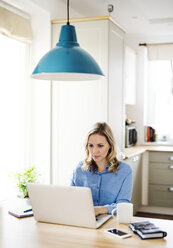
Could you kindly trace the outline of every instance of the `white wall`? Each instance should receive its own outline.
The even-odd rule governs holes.
[[[31,116],[32,124],[31,122],[32,128],[31,126],[32,139],[30,148],[31,154],[31,162],[42,168],[40,169],[45,176],[47,182],[50,178],[50,173],[49,169],[50,165],[50,81],[45,81],[31,79],[32,94],[32,112]],[[32,9],[31,18],[31,22],[33,30],[34,36],[34,41],[31,46],[31,56],[32,60],[31,65],[31,69],[30,74],[38,62],[45,53],[50,50],[51,46],[51,41],[50,37],[51,35],[50,14],[46,11],[34,5],[33,5]]]

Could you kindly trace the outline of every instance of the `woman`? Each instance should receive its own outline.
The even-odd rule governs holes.
[[[105,123],[96,123],[93,129],[89,132],[86,143],[85,147],[86,151],[86,156],[85,160],[79,163],[77,167],[74,171],[71,185],[76,186],[82,186],[91,188],[92,195],[94,203],[95,215],[104,214],[111,214],[111,211],[115,208],[117,203],[122,202],[130,202],[131,198],[132,190],[132,172],[131,167],[127,164],[123,162],[118,161],[116,157],[115,143],[113,135],[111,130],[109,126]]]

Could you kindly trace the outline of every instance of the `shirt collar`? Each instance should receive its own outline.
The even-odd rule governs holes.
[[[104,171],[100,172],[97,171],[94,173],[98,174],[102,174],[107,173],[108,170],[111,165],[109,164],[108,164],[105,169]],[[89,169],[90,173],[92,170],[92,168],[90,166]]]

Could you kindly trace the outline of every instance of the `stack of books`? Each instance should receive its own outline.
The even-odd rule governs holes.
[[[165,231],[161,230],[152,223],[148,221],[144,221],[146,222],[141,222],[131,223],[129,226],[131,230],[135,233],[142,239],[147,239],[158,238],[162,238],[167,236],[167,233]]]
[[[155,129],[153,127],[149,126],[145,126],[145,141],[148,142],[155,142],[156,140],[155,133]]]

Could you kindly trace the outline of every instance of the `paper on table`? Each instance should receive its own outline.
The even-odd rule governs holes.
[[[26,209],[17,208],[15,209],[11,209],[7,212],[10,214],[16,217],[21,218],[33,216],[33,211],[27,211],[26,213]]]

